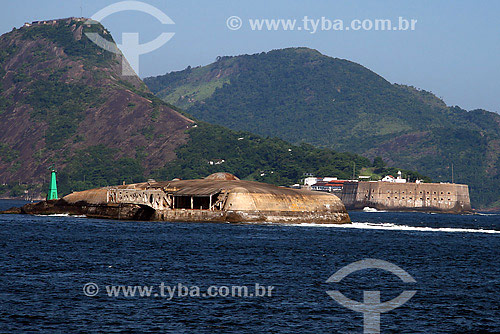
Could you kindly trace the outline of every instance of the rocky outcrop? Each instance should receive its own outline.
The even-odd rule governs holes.
[[[80,216],[83,215],[90,218],[102,218],[136,220],[150,220],[154,213],[154,210],[143,206],[131,204],[122,204],[124,205],[103,203],[99,204],[90,203],[84,200],[75,203],[71,203],[64,199],[43,201],[36,203],[30,203],[18,209],[18,212],[1,212],[4,213],[16,213],[25,214],[46,215],[61,214],[76,215]]]

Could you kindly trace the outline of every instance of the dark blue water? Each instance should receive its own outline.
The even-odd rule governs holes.
[[[416,213],[375,213],[353,212],[350,217],[360,225],[356,228],[301,226],[217,224],[209,223],[128,222],[68,217],[44,217],[13,215],[0,215],[0,333],[42,331],[47,333],[98,332],[110,333],[131,332],[214,333],[362,333],[362,314],[343,308],[326,294],[326,290],[339,290],[348,298],[363,301],[363,290],[380,290],[382,301],[392,299],[405,290],[417,290],[416,295],[402,306],[380,316],[382,333],[500,333],[500,271],[499,267],[500,233],[474,233],[471,229],[500,231],[500,215],[475,216],[435,215]],[[271,297],[250,298],[236,297],[175,297],[170,300],[160,297],[113,297],[106,294],[105,285],[146,285],[157,286],[163,282],[168,285],[198,286],[204,290],[212,285],[222,286],[259,284],[276,287]],[[345,265],[366,258],[374,258],[392,262],[405,270],[418,282],[405,284],[395,276],[383,270],[368,269],[352,273],[339,283],[324,283],[330,276]],[[82,289],[86,282],[96,283],[101,289],[95,298],[86,296]],[[391,229],[385,230],[367,229],[362,226],[383,223]],[[420,230],[425,227],[452,228],[456,230]],[[0,210],[13,203],[0,201]]]

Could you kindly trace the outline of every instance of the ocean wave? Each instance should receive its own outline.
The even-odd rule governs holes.
[[[496,234],[500,234],[500,231],[496,230],[477,229],[461,228],[454,228],[444,227],[440,228],[432,227],[421,227],[404,225],[400,225],[389,223],[376,223],[358,222],[354,222],[350,224],[319,224],[311,223],[293,224],[293,226],[306,226],[329,227],[343,228],[362,229],[387,230],[414,231],[417,232],[435,232],[468,233],[481,233]]]
[[[383,210],[378,210],[375,208],[368,207],[364,207],[362,211],[365,212],[388,212]]]
[[[65,213],[61,213],[63,214],[45,214],[47,215],[41,214],[37,214],[34,216],[43,217],[67,217],[82,218],[86,218],[86,216],[84,215],[72,215]]]

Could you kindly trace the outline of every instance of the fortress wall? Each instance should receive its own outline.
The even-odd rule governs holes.
[[[340,195],[341,200],[347,208],[353,208],[356,204],[356,199],[358,187],[359,182],[351,182],[349,183],[344,183],[342,191]]]
[[[234,188],[228,195],[223,210],[197,210],[187,209],[165,210],[156,210],[155,220],[176,221],[218,221],[241,222],[309,223],[350,223],[350,218],[344,206],[338,197],[330,194],[321,193],[315,194],[308,194],[304,196],[295,196],[279,194],[257,193],[252,193],[242,188]]]
[[[43,201],[34,205],[26,205],[15,212],[44,214],[57,213],[83,214],[94,217],[118,219],[181,221],[267,222],[286,223],[350,223],[349,214],[340,199],[335,195],[301,189],[288,188],[250,181],[242,181],[233,176],[223,175],[222,179],[216,174],[205,179],[166,181],[161,182],[151,181],[141,183],[94,189],[70,194],[58,200]]]
[[[351,222],[347,211],[341,212],[332,211],[328,212],[324,211],[317,212],[309,211],[302,212],[292,211],[272,211],[250,210],[244,210],[240,211],[236,210],[219,211],[203,210],[177,209],[179,210],[156,210],[154,220],[160,220],[173,222],[178,221],[184,222],[189,221],[206,222],[210,221],[215,222],[262,222],[285,223],[330,223],[342,224]]]
[[[432,211],[455,212],[465,212],[471,210],[468,186],[460,184],[438,183],[400,183],[378,182],[358,182],[360,183],[346,185],[342,195],[342,199],[347,207],[353,209],[361,209],[364,207],[371,207],[382,210],[413,210]]]

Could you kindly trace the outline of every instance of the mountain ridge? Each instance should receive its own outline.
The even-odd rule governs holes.
[[[118,75],[121,68],[118,56],[97,48],[82,32],[86,29],[110,36],[101,25],[85,25],[84,21],[72,18],[46,21],[50,23],[19,28],[0,37],[0,45],[3,52],[1,64],[2,73],[0,97],[4,100],[12,100],[0,114],[1,123],[15,125],[3,127],[0,137],[4,150],[17,151],[21,160],[6,168],[4,159],[0,171],[0,178],[29,180],[39,184],[45,173],[39,166],[55,164],[64,169],[67,163],[64,156],[90,146],[103,145],[117,150],[118,158],[133,159],[139,147],[147,147],[152,157],[144,164],[145,171],[160,167],[155,161],[176,159],[172,150],[186,142],[185,129],[195,123],[161,103],[153,102],[154,97],[138,77],[122,77]],[[151,129],[151,136],[158,134],[160,127],[172,132],[169,140],[161,143],[152,141],[129,126],[132,121],[137,127]],[[157,120],[152,119],[152,113],[157,113]],[[166,145],[172,148],[163,149]]]
[[[468,111],[456,106],[450,107],[432,93],[411,86],[392,84],[379,75],[360,65],[350,61],[322,55],[318,51],[305,48],[287,48],[249,55],[218,57],[214,63],[198,67],[189,67],[183,70],[143,80],[156,95],[168,102],[182,107],[190,114],[200,119],[238,130],[250,131],[262,135],[273,135],[296,144],[305,143],[361,154],[370,158],[380,156],[388,163],[410,169],[418,170],[438,181],[448,182],[452,179],[450,166],[454,165],[454,181],[471,185],[471,195],[475,205],[488,206],[500,199],[500,191],[495,188],[499,180],[500,152],[498,145],[500,134],[500,115],[480,109]]]
[[[279,139],[257,136],[248,132],[236,131],[196,120],[178,108],[157,98],[137,76],[121,76],[121,56],[101,49],[88,39],[85,32],[96,32],[113,43],[111,35],[101,24],[87,24],[85,18],[69,18],[56,20],[41,21],[0,36],[0,196],[33,198],[42,195],[48,187],[48,169],[56,168],[58,172],[58,187],[61,194],[103,186],[146,181],[150,177],[165,179],[179,178],[199,178],[215,172],[227,171],[245,179],[284,185],[297,183],[305,172],[320,175],[331,175],[345,178],[351,176],[354,164],[358,170],[373,166],[370,160],[355,154],[335,152],[329,149],[320,149],[305,145],[296,146]],[[414,179],[424,177],[412,171],[403,171],[407,177]],[[394,172],[390,167],[380,170]]]

